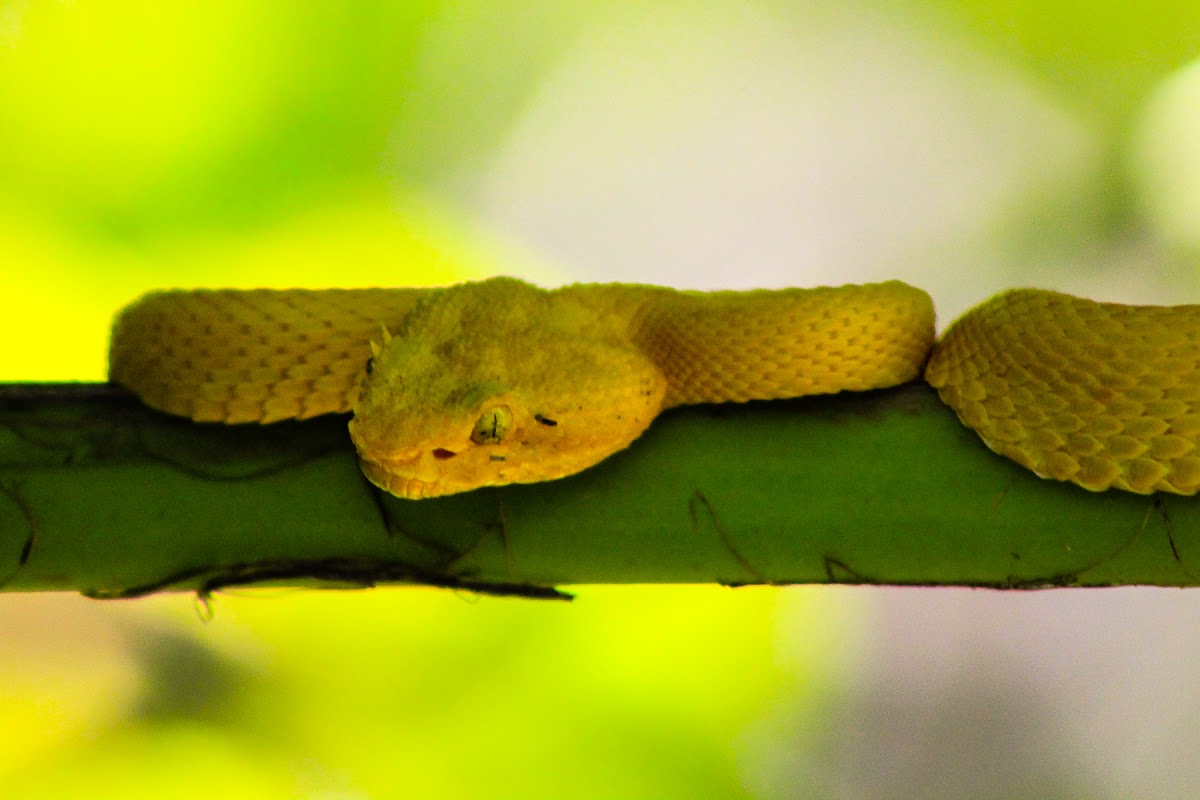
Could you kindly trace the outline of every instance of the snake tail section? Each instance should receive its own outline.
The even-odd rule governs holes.
[[[695,403],[734,402],[885,388],[918,378],[935,338],[933,301],[925,292],[898,281],[875,284],[742,292],[675,292],[662,295],[644,306],[631,334],[641,350],[663,371],[669,385],[663,407]]]
[[[214,290],[158,292],[146,295],[122,311],[114,324],[110,344],[110,379],[133,392],[152,408],[200,421],[229,423],[266,422],[350,411],[371,353],[370,342],[381,338],[383,327],[396,327],[409,313],[424,290],[364,289],[360,290]]]
[[[1200,490],[1200,328],[1195,322],[1199,306],[1154,307],[1107,304],[1042,290],[1014,290],[997,296],[968,312],[954,324],[937,345],[926,370],[926,379],[967,426],[975,430],[990,448],[1045,477],[1072,482],[1093,492],[1114,488],[1142,494],[1160,491],[1191,495]]]

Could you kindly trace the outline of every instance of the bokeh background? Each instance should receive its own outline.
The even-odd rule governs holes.
[[[1078,3],[1066,0],[686,1],[608,3],[279,0],[0,0],[0,380],[102,380],[109,318],[137,294],[154,287],[422,285],[507,272],[542,283],[631,279],[695,288],[809,285],[901,278],[933,293],[942,324],[999,288],[1028,284],[1124,302],[1200,302],[1200,9],[1193,0]],[[1029,593],[828,588],[585,587],[570,607],[421,590],[222,592],[209,620],[187,596],[104,603],[67,596],[0,596],[0,787],[10,797],[353,798],[427,797],[766,798],[1178,798],[1198,795],[1200,594],[1159,589]]]

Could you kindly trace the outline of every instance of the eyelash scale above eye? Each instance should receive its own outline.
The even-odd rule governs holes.
[[[368,359],[366,363],[365,371],[367,375],[371,375],[373,371],[373,363],[375,358],[379,356],[382,350],[382,346],[371,339],[370,346],[372,354]],[[386,327],[381,326],[384,344],[386,344],[392,339]]]

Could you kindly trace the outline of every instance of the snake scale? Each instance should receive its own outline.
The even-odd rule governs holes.
[[[1043,290],[1023,289],[1002,293],[966,313],[936,342],[933,303],[926,293],[898,281],[831,288],[697,292],[642,285],[573,285],[549,291],[505,277],[432,289],[166,291],[148,294],[123,310],[113,324],[109,377],[158,410],[213,424],[263,423],[350,412],[349,430],[366,477],[391,494],[416,499],[511,483],[551,480],[575,473],[630,445],[663,409],[684,404],[730,402],[885,388],[923,377],[988,447],[1044,477],[1072,482],[1086,489],[1193,494],[1200,490],[1200,327],[1194,324],[1196,306],[1156,307],[1101,303]]]

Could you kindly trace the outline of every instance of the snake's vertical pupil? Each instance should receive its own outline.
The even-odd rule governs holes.
[[[496,444],[502,440],[512,426],[512,415],[509,407],[501,405],[484,411],[475,424],[470,439],[477,444]]]

